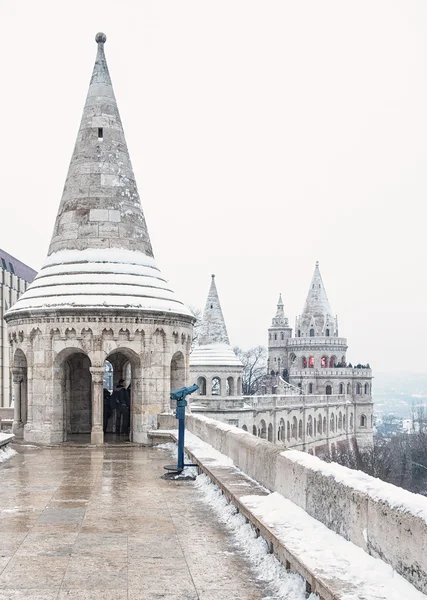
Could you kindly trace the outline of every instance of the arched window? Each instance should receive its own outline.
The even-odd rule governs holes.
[[[357,383],[356,388],[356,394],[359,395],[361,394],[361,384],[359,383]]]
[[[343,429],[346,430],[346,416],[344,413],[343,418]]]
[[[309,334],[310,337],[314,337],[315,333],[314,328],[311,328]]]
[[[264,420],[261,420],[260,425],[259,437],[263,438],[261,439],[266,439],[267,435],[267,429],[266,424]]]
[[[254,436],[257,436],[257,429],[256,425],[253,425],[253,427],[252,432]]]
[[[367,425],[367,419],[366,415],[362,414],[360,418],[360,426],[362,427],[366,427]]]
[[[242,426],[242,430],[243,430],[247,432],[247,427],[248,426],[244,425]]]
[[[292,426],[292,437],[293,439],[297,439],[297,429],[298,425],[296,417],[293,417]]]
[[[302,439],[303,435],[303,423],[301,419],[299,422],[298,431],[298,435],[299,439]]]
[[[283,419],[280,420],[279,435],[279,440],[283,442],[285,442],[285,423]]]
[[[365,383],[364,390],[365,395],[368,395],[369,393],[369,384],[367,383]]]
[[[351,393],[351,385],[349,382],[347,385],[347,395],[350,395]]]
[[[346,356],[342,356],[341,361],[342,366],[344,367],[346,366],[345,357]]]
[[[307,368],[307,359],[304,355],[302,358],[302,366],[303,368]]]
[[[281,336],[281,340],[284,340],[284,334],[282,331]]]
[[[333,432],[335,431],[335,418],[333,413],[332,412],[330,419],[330,431]]]
[[[199,392],[198,390],[199,395],[205,396],[206,394],[206,378],[204,377],[200,377],[197,379],[197,383],[199,387]]]
[[[226,395],[229,396],[234,396],[234,378],[230,376],[230,377],[227,378],[226,383]]]
[[[273,425],[270,423],[268,426],[268,440],[269,442],[273,442],[274,441],[273,432]]]
[[[314,437],[316,437],[317,431],[317,422],[315,417],[313,421],[314,429]]]
[[[318,435],[320,436],[322,433],[322,417],[319,413],[318,418],[318,423],[317,427]]]
[[[351,413],[350,416],[350,430],[354,429],[353,428],[353,413]]]
[[[345,387],[343,383],[340,383],[339,386],[339,394],[344,394],[345,392]]]
[[[308,393],[311,394],[313,393],[313,384],[311,383],[309,383],[308,388]]]
[[[328,358],[326,356],[322,356],[321,361],[321,366],[322,368],[326,368],[328,364]]]
[[[329,365],[330,368],[334,368],[335,366],[336,361],[336,357],[335,356],[331,356],[330,358]]]
[[[325,334],[328,338],[330,335],[330,331],[328,327],[325,332]]]
[[[212,380],[212,395],[221,395],[221,381],[219,377],[214,377]]]
[[[341,430],[342,428],[343,423],[342,422],[342,413],[340,410],[339,414],[338,423],[338,429]]]
[[[301,337],[301,332],[302,331],[298,330],[298,334],[297,337]]]
[[[274,335],[274,339],[277,340],[277,335],[276,332]]]
[[[332,395],[332,386],[330,385],[326,385],[326,395]]]
[[[326,434],[327,428],[327,426],[326,415],[323,419],[323,433]]]
[[[287,421],[287,425],[286,436],[288,441],[290,441],[290,423],[291,422]]]
[[[313,422],[312,417],[310,414],[307,420],[307,435],[311,437],[312,437],[313,433]]]
[[[314,357],[312,356],[310,357],[309,358],[309,363],[308,361],[309,367],[310,368],[314,368]]]

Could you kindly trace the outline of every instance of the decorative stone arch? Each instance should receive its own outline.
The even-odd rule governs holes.
[[[233,396],[235,395],[234,382],[234,378],[231,376],[229,376],[226,381],[226,395],[229,396]]]
[[[258,435],[258,431],[256,425],[253,425],[252,429],[252,433],[255,437],[256,436]]]
[[[274,436],[273,427],[272,423],[269,423],[268,428],[268,441],[270,442],[274,442]]]
[[[289,358],[289,365],[291,365],[291,366],[295,363],[296,359],[297,358],[295,353],[291,352],[293,353],[290,353]]]
[[[345,387],[344,383],[341,382],[339,385],[339,394],[342,395],[345,393]]]
[[[239,376],[237,379],[237,384],[236,395],[242,395],[242,378]]]
[[[265,439],[266,439],[267,435],[267,428],[266,423],[264,419],[261,419],[260,423],[259,436],[260,438]]]
[[[19,348],[14,351],[12,368],[13,388],[14,412],[14,418],[12,427],[12,431],[17,438],[23,438],[24,428],[28,419],[28,382],[27,371],[28,365],[26,356],[21,348]]]
[[[244,423],[242,426],[242,430],[247,432],[248,430],[246,425]]]
[[[301,439],[303,438],[303,423],[302,419],[299,420],[298,431],[298,438]]]
[[[360,427],[366,428],[367,426],[367,416],[364,414],[363,413],[360,417]]]
[[[361,395],[361,389],[362,391],[361,384],[358,382],[356,385],[356,393],[357,395]]]
[[[364,385],[364,393],[365,395],[369,395],[369,385],[370,384],[366,383]]]
[[[197,384],[199,387],[198,394],[202,396],[206,396],[207,385],[206,378],[202,376],[199,376],[197,380]]]
[[[325,394],[328,395],[332,395],[333,391],[332,383],[328,382],[325,387]]]
[[[218,376],[214,376],[211,381],[211,392],[213,396],[216,395],[221,396],[221,378]]]
[[[292,431],[291,433],[292,439],[297,439],[298,427],[298,422],[296,417],[294,415],[292,422]]]
[[[185,358],[183,353],[180,349],[173,354],[170,365],[170,390],[173,391],[185,387]]]
[[[315,331],[314,327],[311,327],[309,331],[309,337],[314,337],[315,335]]]

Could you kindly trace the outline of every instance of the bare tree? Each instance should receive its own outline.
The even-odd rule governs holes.
[[[192,351],[197,343],[199,331],[202,321],[202,310],[192,305],[189,305],[189,309],[192,314],[196,319],[196,321],[194,325],[193,326],[193,334],[190,353]]]
[[[244,395],[252,395],[257,394],[261,378],[266,375],[267,363],[267,351],[265,347],[261,346],[257,346],[245,351],[238,347],[234,347],[233,349],[235,353],[241,361],[243,365],[242,390]]]

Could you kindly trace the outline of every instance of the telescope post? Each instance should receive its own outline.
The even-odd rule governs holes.
[[[184,464],[184,447],[185,425],[185,410],[187,405],[186,396],[198,389],[198,386],[195,384],[188,388],[181,388],[181,389],[171,393],[171,399],[176,400],[176,417],[178,420],[178,452],[177,465],[166,465],[164,468],[171,473],[175,473],[179,474],[183,471],[185,466],[198,466],[191,463]]]

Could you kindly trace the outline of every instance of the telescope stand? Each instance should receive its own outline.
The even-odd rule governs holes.
[[[185,425],[185,407],[187,406],[187,402],[185,398],[177,400],[176,413],[176,417],[179,421],[178,426],[178,456],[177,465],[170,465],[164,466],[164,469],[171,473],[175,473],[180,474],[184,469],[184,467],[194,467],[199,465],[188,463],[184,463],[184,447]]]

